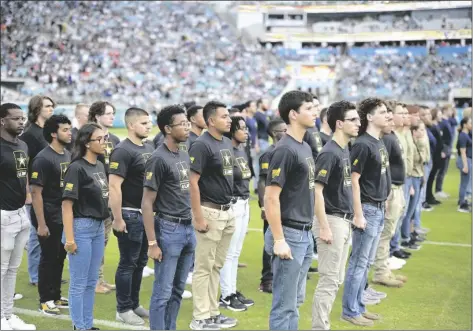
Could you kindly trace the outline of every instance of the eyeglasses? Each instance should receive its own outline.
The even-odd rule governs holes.
[[[181,126],[185,128],[190,128],[191,126],[191,122],[187,121],[184,122],[182,122],[177,124],[167,125],[172,128],[177,126]]]
[[[352,118],[345,118],[344,121],[355,122],[360,121],[360,118],[358,117],[354,117]]]
[[[89,141],[91,142],[96,141],[101,142],[105,142],[106,140],[106,138],[104,137],[98,137],[94,139],[90,139]]]

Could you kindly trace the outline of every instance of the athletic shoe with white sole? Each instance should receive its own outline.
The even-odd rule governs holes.
[[[190,329],[195,330],[220,330],[220,327],[215,324],[213,320],[214,319],[208,318],[210,319],[198,320],[193,319],[189,325]]]
[[[240,302],[235,294],[230,295],[224,298],[220,296],[219,304],[220,306],[230,310],[232,311],[239,312],[246,311],[248,307],[241,302]]]
[[[61,313],[59,309],[56,305],[53,300],[48,301],[43,303],[40,303],[40,306],[39,311],[46,315],[60,315]]]
[[[376,298],[381,299],[379,300],[386,298],[387,296],[387,294],[383,292],[378,291],[373,288],[369,286],[366,290],[369,295]]]
[[[186,290],[185,289],[182,295],[183,300],[184,299],[188,299],[192,298],[192,293],[190,291]]]
[[[141,326],[145,324],[145,321],[139,316],[134,312],[130,310],[123,313],[116,312],[116,320],[126,324],[137,326]]]
[[[15,293],[13,299],[14,300],[19,300],[23,298],[23,295],[19,293]]]
[[[2,330],[13,330],[10,325],[7,319],[6,318],[2,318],[0,324],[1,331]]]
[[[191,272],[189,272],[187,277],[186,282],[187,285],[191,285],[192,283],[193,273]]]
[[[213,322],[214,323],[220,328],[231,328],[237,325],[237,319],[225,316],[221,314],[220,315],[212,317],[211,318]]]
[[[16,330],[36,330],[36,326],[33,324],[28,324],[26,323],[17,316],[13,314],[12,314],[10,318],[8,320],[9,326],[10,324],[11,329]]]

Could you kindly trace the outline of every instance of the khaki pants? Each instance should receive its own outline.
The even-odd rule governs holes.
[[[339,217],[327,215],[328,223],[332,233],[333,239],[332,243],[328,244],[319,239],[320,224],[316,218],[314,222],[313,233],[316,239],[318,258],[319,280],[314,295],[312,309],[312,329],[323,330],[330,330],[330,324],[329,318],[339,287],[344,281],[346,263],[348,258],[349,248],[351,237],[351,224]]]
[[[385,219],[384,228],[381,235],[375,258],[373,280],[378,280],[390,276],[391,272],[387,265],[387,261],[389,257],[390,246],[390,242],[395,233],[397,225],[403,213],[405,206],[404,190],[403,185],[392,185],[392,189],[389,197],[388,198],[388,207],[385,214]]]
[[[209,231],[205,233],[196,232],[197,245],[195,251],[195,257],[194,270],[192,282],[193,300],[193,316],[195,320],[202,320],[219,315],[218,293],[220,281],[220,271],[224,264],[226,259],[227,253],[235,228],[235,218],[232,206],[228,211],[222,211],[202,206],[202,210],[203,216],[209,227]]]
[[[105,232],[104,230],[105,238],[105,240],[104,255],[102,259],[101,265],[99,270],[99,274],[98,283],[99,284],[103,283],[105,281],[104,276],[104,266],[105,258],[104,260],[105,255],[105,251],[109,238],[112,228],[112,218],[110,217],[104,221]]]

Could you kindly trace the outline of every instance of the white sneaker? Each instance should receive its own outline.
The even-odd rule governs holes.
[[[398,270],[402,268],[403,266],[403,265],[396,261],[391,259],[388,259],[387,264],[389,269],[392,270]]]
[[[192,283],[193,274],[194,273],[190,272],[189,271],[188,276],[186,280],[186,284],[188,285],[191,285]]]
[[[150,276],[151,275],[147,269],[145,268],[147,268],[146,266],[143,270],[142,275],[143,278],[146,278]]]
[[[147,266],[145,266],[144,270],[147,270],[145,271],[151,275],[154,275],[155,270],[154,269]]]
[[[443,192],[436,192],[434,196],[436,197],[434,198],[441,199],[445,199],[449,198],[449,195],[446,193],[442,191]]]
[[[15,293],[13,299],[14,300],[19,300],[23,298],[23,295],[19,293]]]
[[[0,323],[1,325],[1,330],[13,330],[10,325],[7,319],[6,318],[2,318]]]
[[[398,258],[394,256],[393,256],[389,258],[396,262],[402,265],[403,267],[407,262],[407,261],[403,259]]]
[[[12,314],[8,322],[12,330],[36,330],[36,326],[32,324],[28,324],[26,323],[17,316],[13,314]]]
[[[192,293],[190,291],[186,290],[185,289],[182,295],[183,300],[184,299],[188,299],[192,298]]]
[[[314,253],[313,252],[312,260],[318,260],[318,254]]]

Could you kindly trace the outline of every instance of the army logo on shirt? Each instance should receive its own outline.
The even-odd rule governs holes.
[[[106,165],[110,164],[109,163],[109,158],[114,148],[113,143],[109,141],[108,140],[105,144],[104,160]]]
[[[143,153],[142,156],[145,162],[150,158],[152,154],[150,153]]]
[[[251,172],[249,168],[246,160],[242,157],[237,157],[236,160],[238,166],[242,174],[242,178],[244,179],[248,179],[251,178]]]
[[[389,165],[389,160],[387,152],[384,148],[382,148],[378,151],[380,152],[381,160],[381,174],[385,174],[387,169]]]
[[[180,151],[187,152],[188,152],[187,146],[185,142],[183,142],[179,143],[179,147],[178,145]]]
[[[344,186],[348,187],[352,185],[351,176],[350,162],[349,159],[343,159],[343,170],[344,182]]]
[[[309,189],[314,189],[315,185],[315,166],[314,159],[311,157],[305,159],[308,165],[309,171],[308,175],[309,183]]]
[[[231,151],[227,149],[219,150],[221,155],[223,172],[224,176],[233,176],[233,157]]]
[[[176,163],[176,167],[178,171],[179,177],[179,182],[181,190],[182,191],[188,191],[190,186],[189,175],[189,167],[187,163],[187,162],[182,161]]]
[[[13,152],[16,166],[17,174],[17,178],[25,178],[27,175],[28,157],[27,157],[25,152],[20,150],[21,151],[15,151]]]
[[[97,182],[102,191],[102,197],[104,198],[108,198],[109,196],[108,182],[107,181],[106,176],[103,172],[93,173],[95,179]]]
[[[70,163],[71,162],[62,162],[64,163],[60,163],[60,169],[61,173],[60,178],[60,187],[63,187],[64,185],[64,176],[67,169]]]
[[[323,146],[322,145],[322,140],[321,140],[319,132],[313,132],[312,134],[315,141],[316,146],[317,150],[318,151],[320,152]]]

